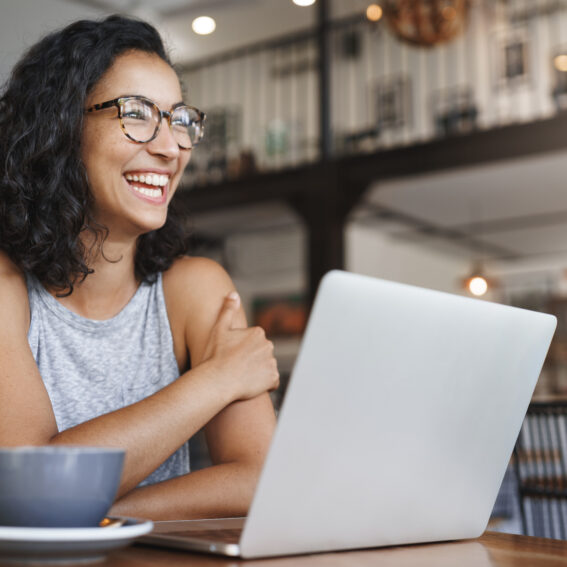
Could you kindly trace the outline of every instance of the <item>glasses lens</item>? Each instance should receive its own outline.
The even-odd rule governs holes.
[[[185,148],[190,148],[198,143],[203,138],[203,132],[201,116],[199,112],[189,107],[183,106],[176,108],[173,112],[171,118],[171,125],[173,136],[180,147]]]
[[[152,138],[160,122],[160,115],[156,106],[149,101],[138,99],[124,99],[121,106],[122,110],[121,115],[122,125],[126,134],[132,139],[138,142],[146,142]]]

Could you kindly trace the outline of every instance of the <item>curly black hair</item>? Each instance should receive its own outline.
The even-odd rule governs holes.
[[[91,230],[98,251],[108,233],[106,228],[94,222],[90,214],[92,199],[84,166],[80,157],[84,110],[87,95],[120,54],[134,49],[155,54],[171,65],[159,33],[149,24],[140,20],[114,15],[98,21],[80,20],[44,37],[28,51],[14,68],[0,98],[0,246],[23,271],[34,275],[46,286],[59,290],[61,296],[72,293],[74,285],[93,272],[88,265],[88,256],[97,250],[85,249],[80,236],[82,231]],[[181,222],[174,210],[170,210],[163,227],[139,237],[135,261],[136,277],[142,281],[154,281],[156,274],[169,268],[176,257],[187,253],[187,239]]]

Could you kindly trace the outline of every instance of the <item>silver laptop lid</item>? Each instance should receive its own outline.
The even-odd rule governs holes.
[[[241,540],[241,556],[252,557],[477,537],[485,528],[556,325],[553,316],[333,270],[321,283],[279,418],[278,426],[263,470]]]

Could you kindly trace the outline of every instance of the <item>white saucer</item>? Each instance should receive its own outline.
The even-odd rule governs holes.
[[[135,539],[150,532],[154,527],[152,521],[125,518],[125,523],[118,527],[68,528],[36,528],[0,526],[0,561],[33,562],[88,562],[102,560],[107,552],[128,545]]]

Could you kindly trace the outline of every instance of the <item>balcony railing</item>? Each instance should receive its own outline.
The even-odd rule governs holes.
[[[470,0],[465,30],[453,41],[430,47],[416,47],[399,39],[385,20],[372,23],[362,14],[329,22],[329,40],[331,152],[335,156],[386,149],[518,123],[548,118],[567,107],[567,3],[563,0]],[[205,184],[248,175],[253,172],[277,170],[315,161],[320,158],[318,77],[320,62],[316,30],[310,30],[194,63],[182,69],[182,77],[191,102],[207,112],[206,139],[195,153],[185,179],[186,185]]]

